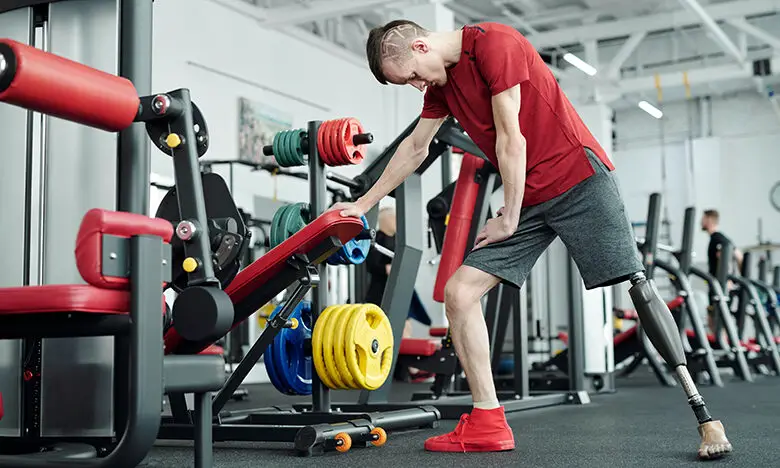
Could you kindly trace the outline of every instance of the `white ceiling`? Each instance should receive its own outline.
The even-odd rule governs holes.
[[[656,75],[660,77],[665,100],[686,99],[685,73],[688,77],[690,96],[721,94],[752,88],[765,94],[767,87],[780,86],[780,59],[772,67],[774,76],[759,78],[752,76],[753,60],[780,57],[780,0],[211,0],[232,4],[268,27],[291,28],[316,36],[362,59],[368,29],[403,16],[403,8],[412,4],[440,3],[454,12],[456,26],[482,21],[497,21],[515,26],[542,52],[551,56],[553,70],[575,100],[602,100],[616,106],[641,99],[656,99]],[[597,76],[589,77],[560,58],[569,51],[599,69]]]

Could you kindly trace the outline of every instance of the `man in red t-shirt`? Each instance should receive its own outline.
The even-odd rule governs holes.
[[[630,292],[649,338],[680,378],[698,421],[702,440],[698,456],[711,459],[732,451],[721,422],[712,420],[685,365],[685,357],[673,317],[646,277],[609,158],[575,111],[535,48],[512,27],[494,23],[483,23],[448,32],[433,33],[410,21],[400,20],[372,30],[367,41],[367,56],[372,73],[380,83],[409,84],[426,93],[421,116],[413,133],[400,144],[381,177],[366,194],[353,203],[334,205],[345,216],[361,216],[412,174],[426,158],[429,144],[445,118],[453,115],[501,174],[505,204],[477,235],[476,244],[445,286],[445,307],[455,348],[468,380],[474,403],[473,411],[461,419],[454,432],[426,440],[427,451],[501,451],[515,448],[514,436],[496,395],[490,364],[488,334],[479,299],[500,282],[521,287],[538,258],[556,237],[560,237],[573,257],[588,290],[631,280]]]

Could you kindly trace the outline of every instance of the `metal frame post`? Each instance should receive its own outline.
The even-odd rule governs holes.
[[[395,256],[392,263],[391,272],[382,298],[382,308],[386,313],[392,326],[394,338],[392,367],[389,376],[394,375],[405,321],[407,319],[423,250],[423,237],[421,189],[421,175],[412,173],[396,190],[396,212],[397,232]],[[376,391],[361,391],[359,405],[377,402],[387,402],[393,379],[389,379]]]
[[[584,360],[584,311],[582,302],[581,283],[579,273],[573,258],[569,257],[568,268],[568,276],[570,300],[569,317],[568,366],[569,390],[574,392],[585,391],[584,369],[585,365]]]
[[[317,145],[317,135],[322,121],[310,121],[307,129],[308,143],[310,199],[310,219],[314,219],[327,210],[327,194],[324,164],[319,155]],[[323,309],[328,303],[328,275],[327,262],[317,264],[318,275],[320,280],[318,287],[313,291],[311,308],[312,314],[312,323],[315,323]],[[314,412],[331,412],[331,397],[329,388],[322,383],[317,373],[312,372],[312,400]]]

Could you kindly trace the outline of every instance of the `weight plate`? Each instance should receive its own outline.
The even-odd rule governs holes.
[[[392,363],[393,335],[390,323],[383,311],[378,306],[371,304],[362,304],[353,306],[354,313],[346,328],[347,363],[351,373],[360,387],[367,390],[376,390],[385,382],[389,374]]]
[[[329,166],[338,166],[337,154],[333,152],[330,143],[331,138],[334,128],[337,124],[336,120],[329,121],[324,134],[324,138],[323,143],[326,156],[324,163]]]
[[[347,164],[345,155],[341,150],[339,141],[344,130],[345,119],[337,119],[330,129],[328,142],[328,146],[331,156],[332,166],[339,166]]]
[[[329,121],[323,121],[320,125],[318,130],[317,139],[317,147],[320,158],[324,165],[329,165],[328,158],[325,147],[325,138]]]
[[[336,318],[333,329],[334,333],[334,369],[342,381],[347,389],[360,389],[352,375],[348,366],[346,354],[347,350],[345,330],[353,314],[353,307],[347,304],[342,312]]]
[[[286,328],[282,329],[272,344],[276,370],[284,384],[290,388],[293,394],[300,395],[310,395],[312,391],[312,382],[311,377],[312,369],[311,356],[307,354],[304,345],[306,340],[311,338],[311,304],[306,302],[300,302],[290,316],[298,320],[298,325],[296,329]]]
[[[284,385],[277,374],[276,369],[275,356],[274,358],[272,345],[269,345],[266,349],[263,357],[265,366],[269,379],[272,384],[280,393],[289,394],[290,389]]]
[[[361,163],[364,158],[365,152],[365,145],[355,145],[353,139],[355,135],[363,133],[364,129],[358,120],[353,118],[346,119],[338,141],[339,146],[338,151],[345,156],[345,161],[349,164],[355,165]]]
[[[323,354],[323,337],[325,333],[327,325],[333,312],[340,306],[331,306],[322,311],[315,324],[312,336],[312,360],[316,371],[323,384],[332,389],[336,389],[337,387],[330,378],[325,365]]]
[[[273,343],[269,344],[266,349],[263,357],[264,363],[269,379],[274,387],[280,392],[285,394],[289,394],[291,390],[282,380],[278,374],[276,363],[277,358],[274,356],[273,347]],[[269,316],[269,320],[275,317],[276,314],[281,310],[281,306],[279,306],[273,310]]]
[[[338,328],[341,321],[342,316],[349,313],[349,306],[341,305],[334,310],[324,332],[323,339],[323,354],[326,371],[331,381],[335,384],[337,389],[349,389],[343,379],[336,363],[336,342],[344,340],[343,329]]]

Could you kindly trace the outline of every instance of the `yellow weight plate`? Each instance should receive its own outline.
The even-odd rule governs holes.
[[[350,389],[342,378],[337,366],[334,354],[336,353],[336,342],[343,338],[343,329],[338,328],[343,315],[349,316],[349,305],[341,305],[334,308],[323,334],[323,353],[325,368],[328,376],[335,385],[334,389]]]
[[[346,333],[347,326],[355,311],[353,305],[349,305],[344,307],[346,310],[339,315],[335,324],[334,333],[339,335],[334,335],[334,346],[335,368],[347,388],[352,389],[361,389],[353,377],[347,362],[346,352],[352,348],[348,347]]]
[[[389,375],[392,362],[393,334],[389,321],[384,313],[378,306],[371,304],[355,306],[355,311],[347,327],[347,362],[353,376],[360,387],[369,390],[375,390],[383,384]]]
[[[318,317],[314,325],[314,329],[312,333],[312,360],[317,374],[324,385],[330,388],[337,388],[329,377],[325,365],[323,357],[323,348],[322,344],[323,338],[327,324],[332,313],[337,306],[332,306],[325,309]]]

